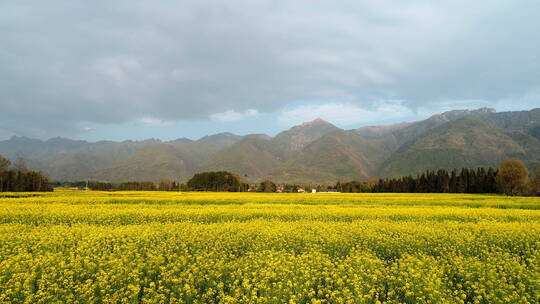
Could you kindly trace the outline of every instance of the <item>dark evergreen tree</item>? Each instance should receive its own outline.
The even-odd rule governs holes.
[[[1,170],[0,173],[0,192],[45,192],[53,190],[49,183],[48,179],[43,173],[35,171],[6,170]]]
[[[497,193],[497,183],[496,181],[497,171],[491,168],[487,170],[483,167],[476,170],[465,168],[460,171],[453,169],[450,174],[447,170],[427,171],[415,177],[410,176],[406,176],[398,178],[384,179],[380,180],[375,184],[363,189],[363,191],[380,192],[429,193]],[[340,183],[345,188],[344,192],[359,192],[348,187],[355,182]]]

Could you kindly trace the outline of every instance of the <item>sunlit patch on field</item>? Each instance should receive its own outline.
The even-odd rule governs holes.
[[[510,198],[499,196],[435,194],[291,194],[56,191],[35,197],[0,197],[0,303],[348,303],[538,303],[540,296],[540,198]]]

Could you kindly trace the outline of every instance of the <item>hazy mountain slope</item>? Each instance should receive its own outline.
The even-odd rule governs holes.
[[[195,141],[184,138],[169,142],[152,139],[143,141],[126,141],[122,142],[102,141],[94,143],[58,138],[43,141],[21,137],[14,137],[5,141],[0,141],[0,153],[11,159],[18,157],[24,157],[28,161],[30,168],[47,172],[55,180],[71,181],[78,180],[95,179],[109,181],[142,180],[159,180],[165,178],[188,178],[194,174],[198,166],[216,153],[228,147],[242,139],[242,137],[229,133],[222,133],[211,136],[207,136]]]
[[[467,117],[472,118],[482,119],[496,112],[494,109],[484,108],[476,110],[454,110],[434,115],[425,120],[415,122],[403,128],[397,129],[391,133],[396,137],[399,146],[405,145],[413,142],[420,137],[428,133],[434,129],[446,123]]]
[[[334,131],[313,142],[300,152],[288,161],[272,175],[275,180],[280,181],[301,183],[306,182],[331,183],[337,180],[365,179],[375,174],[379,165],[390,155],[383,150],[382,146],[361,137],[350,131]]]
[[[218,153],[201,167],[201,170],[226,170],[234,172],[253,180],[259,180],[267,177],[288,159],[302,150],[304,147],[317,140],[326,134],[340,129],[329,123],[321,119],[316,119],[296,126],[273,137],[261,135],[253,135],[247,136],[241,141]]]
[[[359,128],[352,130],[358,135],[368,138],[376,138],[385,136],[393,132],[407,127],[413,124],[408,122],[399,123],[390,125],[380,126],[367,126]]]
[[[196,141],[188,142],[190,143],[167,142],[175,147],[181,155],[188,158],[198,167],[218,153],[241,141],[245,137],[226,132],[204,137]]]
[[[229,132],[223,132],[225,133],[220,133],[203,137],[196,141],[192,141],[190,144],[194,146],[198,146],[203,147],[206,149],[211,149],[215,151],[228,147],[242,140],[244,137],[233,134]]]
[[[56,180],[83,180],[96,176],[95,172],[101,170],[113,167],[117,167],[128,159],[132,158],[139,150],[156,145],[162,144],[161,142],[153,140],[146,140],[148,141],[136,142],[128,141],[119,143],[113,142],[100,142],[82,147],[65,155],[57,155],[57,158],[43,166],[43,170],[49,173],[52,178]],[[109,180],[113,177],[103,176],[102,180]],[[131,176],[125,176],[127,179]]]
[[[523,132],[529,134],[534,133],[534,130],[540,126],[540,109],[534,109],[530,111],[517,111],[494,113],[482,117],[483,120],[491,123],[501,128],[507,129],[507,130]]]
[[[282,164],[282,159],[274,152],[275,148],[272,144],[272,138],[265,135],[249,135],[239,142],[220,152],[201,166],[201,170],[224,170],[236,173],[253,180],[263,178],[274,169]]]
[[[540,140],[540,124],[539,126],[533,127],[530,131],[530,135],[534,137],[539,140]]]
[[[526,153],[521,158],[526,164],[530,170],[534,170],[536,167],[540,166],[540,140],[531,134],[526,133],[517,131],[509,131],[508,134],[513,140],[520,144],[523,149]]]
[[[116,182],[123,181],[139,181],[143,180],[158,181],[164,179],[185,179],[190,177],[194,174],[197,163],[196,156],[181,150],[167,143],[160,143],[162,144],[150,145],[139,149],[130,157],[120,160],[116,163],[106,167],[90,172],[88,179],[103,180]]]
[[[43,168],[56,159],[69,154],[85,146],[89,145],[89,143],[85,141],[73,140],[62,138],[52,138],[46,141],[44,141],[23,137],[14,136],[8,140],[0,141],[0,154],[12,160],[18,157],[22,157],[26,159],[30,166],[34,168]]]
[[[195,141],[178,140],[164,143],[159,141],[155,141],[151,143],[146,142],[135,142],[140,146],[130,153],[119,153],[113,162],[111,157],[106,161],[100,161],[105,165],[88,172],[89,178],[93,179],[114,181],[137,180],[143,180],[158,181],[164,179],[187,179],[197,172],[200,165],[218,152],[232,145],[243,137],[228,133],[222,133],[204,137],[199,140]],[[122,159],[117,159],[119,155]],[[82,177],[80,174],[76,177]],[[70,179],[74,179],[73,175]]]
[[[388,160],[381,171],[384,176],[396,176],[419,173],[426,170],[447,169],[466,167],[497,167],[504,158],[513,157],[526,158],[527,154],[526,150],[504,130],[493,126],[476,119],[464,118],[448,122],[415,140],[410,146],[400,150]]]
[[[341,130],[332,124],[319,118],[291,128],[276,135],[272,140],[272,146],[277,154],[279,154],[284,160],[295,153],[301,151],[306,146],[325,135],[333,131]]]

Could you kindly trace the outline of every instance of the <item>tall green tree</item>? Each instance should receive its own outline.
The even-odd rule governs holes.
[[[503,161],[501,165],[497,176],[497,180],[500,186],[503,193],[507,195],[513,196],[523,194],[528,181],[528,171],[525,165],[521,160],[517,159],[508,159]]]

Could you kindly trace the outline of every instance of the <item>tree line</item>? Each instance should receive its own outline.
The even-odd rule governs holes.
[[[158,183],[150,182],[129,182],[119,183],[97,182],[88,182],[88,188],[92,190],[105,191],[208,191],[231,192],[238,192],[247,191],[249,187],[248,183],[243,182],[239,176],[225,171],[220,171],[216,172],[204,172],[195,174],[186,184],[169,180],[164,180]],[[76,182],[67,185],[82,188],[86,187],[84,182]]]
[[[12,162],[0,155],[0,192],[43,192],[52,191],[53,189],[50,184],[48,178],[41,172],[28,170],[25,161],[21,158],[17,158],[12,167]]]
[[[498,169],[490,168],[464,168],[460,170],[455,169],[449,172],[445,170],[427,171],[415,176],[410,175],[401,177],[380,179],[372,178],[366,181],[357,181],[339,182],[334,185],[311,185],[284,184],[279,185],[268,179],[256,184],[247,183],[239,175],[224,171],[198,173],[185,183],[168,180],[164,180],[158,183],[147,181],[139,182],[135,181],[120,183],[96,182],[79,182],[50,184],[48,178],[41,172],[28,170],[24,159],[18,157],[13,164],[7,159],[0,155],[0,192],[15,192],[52,191],[52,186],[68,186],[103,191],[214,191],[237,192],[287,192],[294,193],[314,190],[321,191],[331,191],[355,193],[365,192],[378,193],[392,192],[397,193],[501,193],[507,195],[540,195],[540,165],[531,175],[523,162],[517,159],[508,159],[503,161]]]
[[[278,186],[273,182],[268,179],[257,184],[250,184],[244,181],[239,175],[224,171],[217,171],[215,172],[204,172],[195,174],[192,178],[185,183],[175,182],[177,181],[164,180],[158,183],[148,182],[130,182],[120,183],[98,182],[83,182],[85,181],[66,183],[58,183],[57,186],[61,186],[76,187],[83,190],[87,185],[89,190],[108,191],[204,191],[227,192],[246,192],[250,191],[257,192],[277,192]],[[297,192],[301,187],[298,185],[287,184],[279,187],[282,192]]]
[[[465,168],[449,172],[445,170],[427,171],[416,176],[407,176],[396,178],[377,179],[364,182],[354,181],[342,183],[338,182],[334,187],[341,192],[365,192],[382,193],[387,192],[402,193],[500,193],[511,196],[520,195],[527,195],[536,196],[540,195],[540,165],[534,172],[530,178],[528,170],[523,161],[516,159],[507,159],[502,162],[500,168],[496,169],[490,168],[479,168],[475,169]]]
[[[268,179],[256,184],[250,184],[242,180],[239,175],[224,171],[196,173],[186,184],[166,180],[159,183],[147,182],[130,182],[117,184],[98,182],[91,182],[88,187],[93,190],[110,191],[215,191],[238,192],[281,192],[296,193],[305,191],[310,192],[312,188],[321,191],[332,191],[348,193],[469,193],[500,193],[508,195],[540,195],[540,166],[529,178],[529,173],[524,163],[516,159],[504,160],[499,169],[489,168],[470,168],[456,169],[449,172],[445,170],[427,171],[418,175],[382,179],[372,178],[366,181],[359,181],[339,182],[334,185],[317,185],[277,184]]]
[[[150,191],[165,190],[163,189],[159,189],[155,183],[151,182],[127,182],[115,184],[116,183],[100,182],[88,182],[88,188],[92,190],[103,191]],[[80,181],[78,184],[81,185]]]
[[[453,170],[449,172],[445,170],[429,171],[423,173],[415,177],[411,176],[407,176],[398,178],[382,179],[372,186],[371,192],[391,192],[414,193],[494,193],[498,192],[497,176],[498,170],[491,168],[486,169],[482,168],[474,169],[464,168],[460,170]]]

